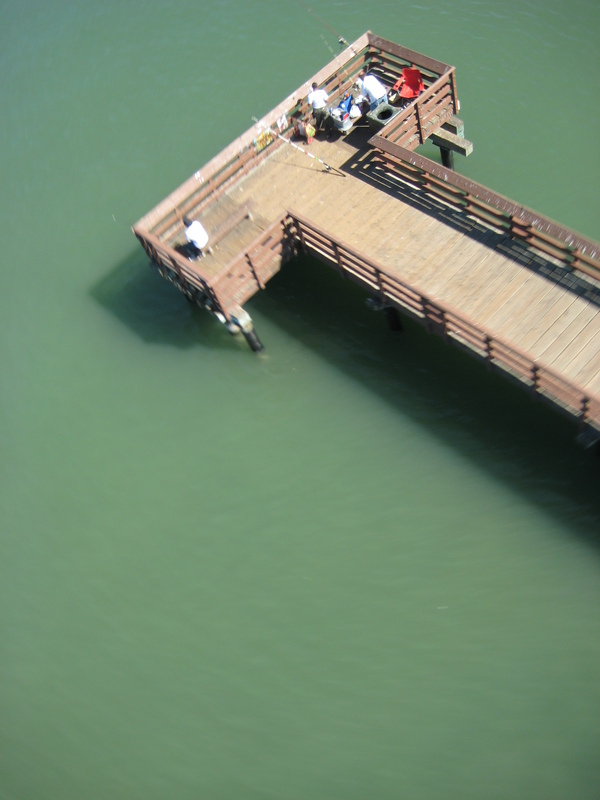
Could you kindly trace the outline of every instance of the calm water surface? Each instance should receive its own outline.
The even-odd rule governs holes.
[[[249,306],[267,353],[258,358],[151,272],[129,226],[339,51],[334,29],[351,41],[368,29],[456,66],[463,119],[476,151],[456,166],[464,174],[598,240],[599,5],[588,2],[434,2],[411,4],[320,1],[312,13],[297,2],[103,2],[0,2],[1,289],[0,314],[2,361],[0,796],[4,800],[175,798],[598,798],[600,791],[600,461],[575,445],[573,425],[411,324],[398,339],[364,306],[364,294],[312,260],[294,262]]]

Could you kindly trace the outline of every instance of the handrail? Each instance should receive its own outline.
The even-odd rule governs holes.
[[[170,280],[183,292],[190,297],[197,292],[204,294],[211,302],[215,310],[222,311],[221,301],[211,284],[211,277],[202,272],[198,263],[192,263],[170,247],[161,242],[154,234],[135,226],[133,231],[151,260],[155,264],[162,276]],[[173,280],[169,274],[170,270],[178,280]]]
[[[581,272],[596,280],[600,280],[600,244],[577,233],[505,197],[426,158],[376,135],[369,141],[380,153],[388,170],[430,194],[456,206],[486,223],[554,259],[565,268]]]
[[[391,56],[399,60],[406,65],[417,64],[419,68],[436,75],[442,75],[449,69],[449,65],[423,54],[369,32],[369,41],[370,49],[376,52],[379,59],[386,56]]]
[[[287,213],[274,221],[263,231],[241,252],[237,255],[215,275],[209,281],[211,288],[220,299],[223,312],[228,319],[231,305],[241,306],[260,289],[264,289],[267,282],[280,267],[273,261],[280,257],[282,263],[294,255],[296,250],[289,228],[289,218]]]
[[[254,140],[268,127],[273,127],[281,117],[300,113],[306,106],[306,99],[314,80],[320,85],[333,80],[347,66],[352,66],[356,63],[357,55],[362,58],[368,51],[371,33],[367,31],[314,75],[223,150],[207,163],[136,223],[135,227],[157,233],[157,226],[169,219],[173,225],[177,222],[176,207],[183,215],[182,206],[189,210],[196,207],[192,199],[208,184],[214,189],[219,189],[222,182],[219,175],[222,171],[226,171],[239,161],[245,151],[254,151]],[[252,164],[247,164],[246,169],[255,166],[265,155],[281,145],[281,141],[277,139],[267,147],[255,154],[258,158],[252,158]],[[162,235],[170,228],[169,224],[157,235]],[[291,130],[291,124],[287,130]]]
[[[238,151],[230,159],[215,161],[211,170],[198,171],[195,175],[193,188],[187,182],[185,193],[179,190],[170,197],[170,207],[149,230],[160,238],[170,238],[176,230],[181,229],[181,217],[186,216],[199,216],[206,205],[216,199],[243,174],[247,173],[261,162],[268,154],[281,145],[279,140],[267,141],[264,147],[255,146],[254,139],[251,144]]]
[[[565,378],[526,352],[496,336],[489,330],[469,319],[445,302],[429,296],[420,289],[387,272],[384,267],[318,226],[296,211],[290,210],[260,233],[250,245],[217,273],[211,275],[203,272],[200,265],[192,265],[182,256],[149,232],[136,226],[134,232],[149,256],[164,276],[175,282],[179,289],[189,296],[199,291],[209,299],[213,310],[230,319],[231,310],[240,306],[259,289],[263,289],[279,266],[274,264],[279,256],[282,263],[293,255],[298,247],[335,266],[342,275],[366,287],[384,303],[399,306],[434,332],[466,349],[486,362],[490,368],[499,370],[529,387],[533,394],[547,399],[559,408],[577,417],[582,426],[591,426],[600,432],[600,399],[575,382]]]
[[[136,225],[147,229],[160,238],[168,238],[181,227],[181,218],[186,215],[200,215],[207,204],[215,200],[241,175],[250,171],[282,144],[281,139],[266,136],[264,147],[256,143],[267,127],[276,127],[278,119],[284,117],[288,119],[287,127],[281,131],[285,136],[291,134],[292,124],[289,120],[307,113],[306,99],[297,97],[297,91],[287,100],[295,100],[295,105],[289,107],[286,100],[200,170]],[[416,132],[419,140],[415,144],[423,143],[433,128],[437,128],[454,113],[454,106],[450,101],[450,77],[455,69],[450,66],[445,74],[433,84],[407,109],[396,116],[382,132],[383,137],[392,137],[399,128],[398,141],[406,142],[415,135],[415,126],[405,125],[413,113],[417,116]],[[365,57],[365,51],[351,57],[326,79],[324,84],[331,94],[341,94],[352,85]]]
[[[454,83],[454,67],[451,67],[404,109],[392,118],[379,134],[379,138],[398,144],[405,145],[416,137],[415,146],[423,144],[430,134],[436,130],[450,117],[458,112]],[[411,122],[413,115],[415,119]]]
[[[409,63],[415,63],[430,73],[430,77],[442,74],[447,77],[454,68],[416,52],[400,46],[367,31],[250,128],[196,172],[135,224],[135,228],[147,230],[161,238],[170,236],[181,225],[180,217],[187,214],[198,214],[210,200],[222,193],[242,172],[247,172],[283,143],[277,138],[259,151],[254,142],[266,128],[275,127],[280,119],[285,116],[288,120],[288,126],[281,131],[285,135],[290,135],[293,123],[290,119],[301,116],[308,111],[306,101],[313,81],[324,86],[333,97],[341,94],[352,85],[359,71],[372,57],[381,60],[386,56],[399,58]]]
[[[387,272],[384,267],[333,236],[297,212],[290,209],[288,213],[295,229],[295,236],[305,250],[332,264],[345,276],[366,287],[384,302],[400,306],[428,328],[480,357],[492,368],[500,370],[529,387],[534,395],[550,400],[554,405],[578,418],[582,426],[589,425],[600,431],[600,399],[575,382],[565,378],[532,356],[498,337],[484,327],[467,318],[443,301],[429,296],[416,287]]]

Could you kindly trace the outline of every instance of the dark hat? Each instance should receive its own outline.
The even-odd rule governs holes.
[[[185,227],[189,227],[192,223],[192,221],[186,216],[184,216],[182,221]]]

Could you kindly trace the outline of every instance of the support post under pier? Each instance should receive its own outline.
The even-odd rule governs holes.
[[[404,330],[400,314],[395,306],[388,305],[386,300],[375,296],[366,299],[366,304],[368,308],[374,311],[383,311],[387,319],[389,330],[397,332],[401,332]]]
[[[441,158],[443,166],[449,169],[454,170],[454,153],[453,151],[443,147],[440,147]]]
[[[391,331],[398,332],[403,332],[403,327],[401,317],[398,311],[395,307],[391,306],[387,306],[383,309],[385,314],[388,322],[388,326]]]
[[[260,352],[264,350],[264,346],[255,331],[251,317],[243,308],[237,305],[231,316],[231,320],[242,332],[248,344],[253,352]]]

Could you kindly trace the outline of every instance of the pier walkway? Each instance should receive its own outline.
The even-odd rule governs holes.
[[[134,231],[159,271],[193,301],[210,311],[233,330],[241,329],[254,349],[261,347],[243,305],[291,258],[301,250],[318,257],[366,288],[373,308],[386,309],[393,322],[398,312],[410,314],[428,327],[580,420],[583,434],[593,441],[600,435],[600,246],[416,153],[416,148],[428,138],[444,147],[445,164],[451,151],[469,152],[458,114],[454,69],[367,33],[314,78],[333,95],[344,93],[365,64],[390,86],[405,64],[420,66],[427,89],[409,108],[391,110],[392,120],[380,126],[375,119],[364,120],[347,135],[315,139],[309,147],[292,139],[292,120],[305,114],[309,81],[135,225]],[[178,252],[184,241],[181,219],[184,214],[200,219],[210,235],[211,251],[194,263]]]

